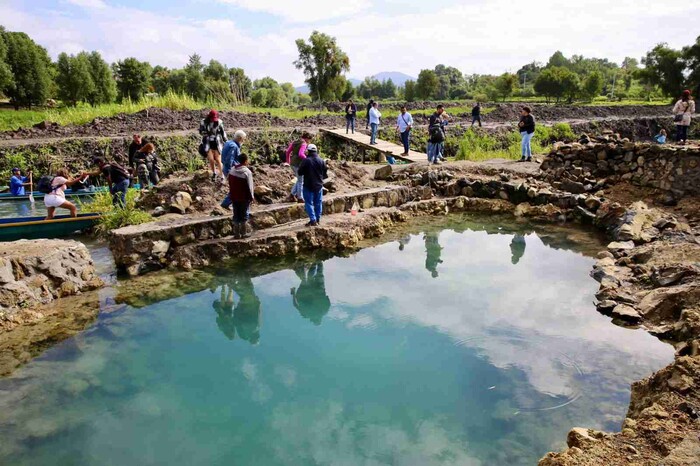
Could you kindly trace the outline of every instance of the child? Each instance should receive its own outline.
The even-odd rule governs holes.
[[[51,191],[45,195],[44,200],[45,205],[47,208],[47,220],[53,219],[57,207],[63,208],[69,210],[71,217],[77,217],[77,209],[75,205],[69,201],[66,200],[65,193],[67,186],[71,186],[81,181],[81,178],[70,178],[66,169],[60,169],[57,172],[51,183]]]
[[[248,156],[245,154],[240,154],[238,159],[239,163],[229,173],[228,179],[229,185],[229,192],[233,207],[233,235],[237,238],[243,238],[251,236],[251,233],[247,231],[247,224],[249,217],[250,204],[254,201],[254,185],[252,172],[248,167]]]
[[[659,133],[653,138],[656,143],[660,144],[664,144],[666,143],[667,133],[665,129],[661,129]]]

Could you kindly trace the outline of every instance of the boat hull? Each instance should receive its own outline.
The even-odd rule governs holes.
[[[101,215],[94,213],[80,214],[74,218],[65,215],[57,216],[51,220],[47,220],[43,217],[32,217],[0,219],[0,241],[13,241],[21,239],[59,238],[71,235],[75,232],[85,230],[94,226]]]

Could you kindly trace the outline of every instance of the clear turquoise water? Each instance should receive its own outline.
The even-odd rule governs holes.
[[[570,242],[551,233],[487,234],[478,222],[463,222],[460,228],[414,234],[352,255],[254,277],[236,269],[218,276],[207,289],[139,308],[129,307],[103,314],[89,330],[52,348],[8,378],[0,380],[0,464],[25,465],[503,465],[535,464],[546,451],[563,447],[567,430],[576,426],[618,430],[629,402],[629,384],[668,364],[673,350],[644,332],[617,327],[595,311],[592,301],[598,284],[587,276],[594,261],[570,248]]]
[[[46,216],[47,212],[43,199],[36,199],[34,204],[32,204],[28,201],[14,201],[0,200],[0,218],[32,217],[39,216]],[[64,209],[57,209],[56,215],[66,215],[70,212]],[[80,206],[77,202],[78,210],[80,210]]]

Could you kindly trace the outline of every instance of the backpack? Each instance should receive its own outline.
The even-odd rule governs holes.
[[[123,167],[115,162],[112,162],[108,164],[115,170],[121,174],[128,179],[131,178],[131,174]]]
[[[37,190],[42,193],[49,194],[53,192],[52,184],[54,177],[49,175],[45,175],[40,178],[37,184]]]
[[[444,142],[445,138],[445,136],[442,127],[439,125],[435,125],[431,127],[430,126],[429,132],[430,130],[430,142],[435,143],[440,143]]]

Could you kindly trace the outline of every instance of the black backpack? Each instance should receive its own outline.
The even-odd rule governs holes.
[[[445,136],[442,127],[439,125],[435,125],[431,127],[430,128],[430,142],[435,143],[440,143],[444,142],[445,138]]]
[[[53,191],[52,184],[54,177],[49,175],[45,175],[40,178],[37,184],[37,190],[42,193],[49,194]]]

